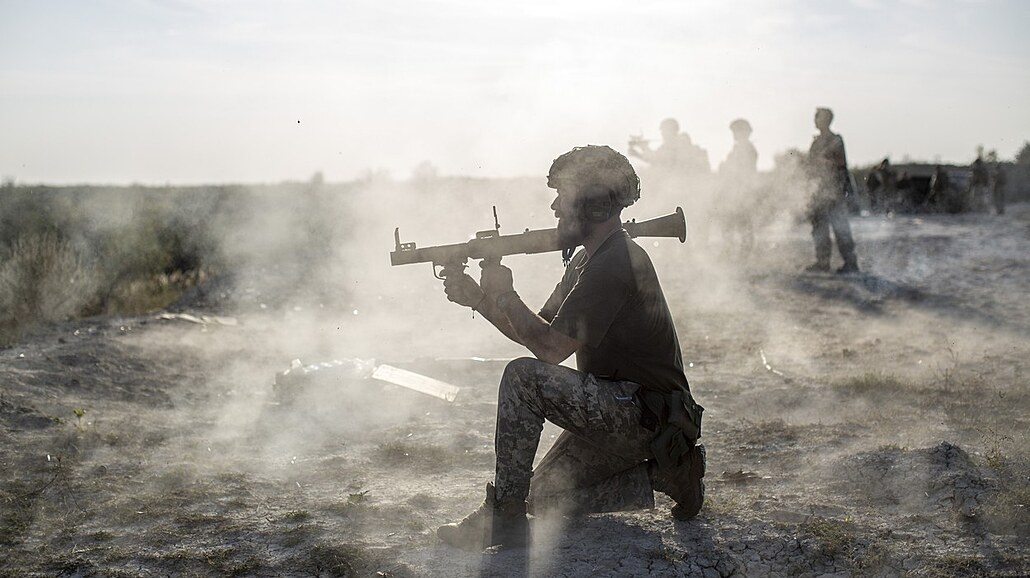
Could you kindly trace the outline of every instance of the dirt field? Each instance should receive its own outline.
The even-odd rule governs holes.
[[[676,244],[647,242],[675,313],[692,390],[706,410],[704,440],[708,448],[707,503],[697,520],[675,522],[662,495],[655,510],[534,521],[532,549],[470,554],[439,544],[434,529],[462,517],[478,505],[493,468],[492,437],[496,387],[506,359],[526,354],[466,311],[447,304],[427,266],[368,271],[330,308],[311,303],[269,307],[273,283],[215,285],[181,302],[175,312],[218,319],[97,318],[42,327],[0,357],[0,576],[595,576],[1027,576],[1030,565],[1030,204],[1012,205],[1008,214],[853,219],[863,274],[846,276],[798,274],[812,256],[805,228],[767,228],[756,253],[747,261],[702,256]],[[368,380],[346,380],[328,371],[294,386],[289,404],[272,392],[275,375],[297,358],[307,363],[343,359],[379,359],[462,387],[453,404]],[[510,259],[517,287],[529,303],[540,303],[561,272],[556,258],[539,256]],[[304,283],[303,272],[265,272],[279,283]],[[385,262],[389,244],[351,248]],[[524,280],[531,270],[543,271],[538,283]]]

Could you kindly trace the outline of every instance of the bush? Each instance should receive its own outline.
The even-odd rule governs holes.
[[[13,244],[5,261],[0,264],[0,345],[8,345],[25,329],[37,323],[65,319],[76,315],[92,298],[96,291],[96,279],[92,270],[85,265],[81,257],[68,243],[53,232],[45,232],[41,234],[18,238]]]
[[[208,278],[234,279],[237,274],[249,284],[264,283],[263,293],[285,299],[318,297],[320,303],[341,298],[333,267],[339,243],[348,238],[355,220],[338,218],[355,201],[343,193],[353,191],[351,186],[329,186],[316,179],[309,183],[287,183],[249,187],[236,185],[185,187],[16,186],[12,183],[0,183],[0,264],[4,280],[0,281],[0,345],[9,345],[30,324],[80,315],[141,314],[168,306],[183,293]],[[302,275],[306,283],[295,282]]]

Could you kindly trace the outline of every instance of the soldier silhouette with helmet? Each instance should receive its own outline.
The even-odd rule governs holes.
[[[562,278],[540,310],[533,312],[514,289],[512,270],[485,260],[479,284],[464,272],[446,275],[444,285],[448,300],[476,310],[504,335],[528,349],[534,356],[513,360],[505,369],[499,388],[495,435],[496,469],[481,507],[461,521],[439,527],[437,534],[444,543],[474,551],[493,546],[520,547],[529,541],[528,511],[534,514],[599,512],[654,507],[653,490],[665,492],[677,502],[671,514],[683,520],[697,515],[704,498],[705,449],[699,442],[702,408],[693,401],[687,381],[674,322],[650,257],[622,228],[621,211],[640,198],[639,179],[627,158],[607,146],[584,146],[559,156],[551,166],[546,184],[557,192],[551,207],[557,217],[557,236],[569,253],[578,246]],[[534,471],[533,464],[545,419],[565,430]],[[577,370],[558,365],[575,353]]]
[[[629,141],[628,154],[649,164],[648,187],[660,199],[683,203],[690,231],[688,243],[702,246],[707,244],[710,223],[711,187],[711,168],[706,150],[694,144],[687,132],[681,132],[679,122],[673,118],[666,118],[660,123],[661,143],[656,149],[651,149],[649,142],[640,138],[634,138]]]
[[[817,108],[814,118],[814,123],[819,132],[814,138],[807,159],[808,173],[815,187],[808,206],[808,215],[812,228],[812,235],[815,246],[816,261],[805,269],[810,272],[830,272],[832,245],[830,234],[831,229],[839,252],[844,262],[837,273],[854,273],[859,271],[855,247],[848,218],[847,198],[852,193],[844,145],[842,137],[830,130],[834,112],[827,108]]]
[[[735,245],[742,256],[748,254],[754,247],[754,229],[752,219],[755,192],[757,184],[757,163],[758,153],[750,139],[752,128],[748,121],[741,118],[731,122],[729,126],[734,138],[734,144],[726,159],[720,165],[718,171],[718,188],[715,212],[721,224],[723,239],[731,245]]]

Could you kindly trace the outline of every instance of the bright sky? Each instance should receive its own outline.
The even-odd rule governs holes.
[[[623,151],[630,133],[657,139],[660,120],[674,116],[716,166],[731,147],[730,120],[749,118],[762,169],[771,167],[774,153],[811,143],[814,107],[832,106],[852,164],[869,163],[884,157],[969,163],[979,143],[1009,159],[1030,136],[1030,5],[1027,0],[736,0],[585,0],[579,1],[395,0],[0,0],[0,175],[25,183],[191,183],[302,180],[321,170],[329,182],[356,179],[371,168],[405,179],[421,161],[431,161],[441,173],[486,176],[544,175],[552,158],[578,144],[609,144]]]

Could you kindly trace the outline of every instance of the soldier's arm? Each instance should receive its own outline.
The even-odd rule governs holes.
[[[483,301],[474,309],[479,313],[505,336],[516,343],[528,347],[522,340],[512,325],[507,317],[498,307],[494,300],[485,295]]]
[[[658,159],[658,152],[651,149],[649,145],[645,144],[630,149],[630,154],[650,164],[655,163]]]
[[[552,329],[548,322],[528,308],[515,292],[512,291],[498,296],[490,306],[494,311],[503,315],[514,334],[513,340],[525,346],[540,360],[548,363],[559,364],[575,352],[581,345],[578,341]]]
[[[448,300],[470,308],[478,312],[507,337],[517,343],[522,344],[517,335],[505,316],[494,306],[493,301],[471,277],[463,271],[445,275],[444,287]]]

